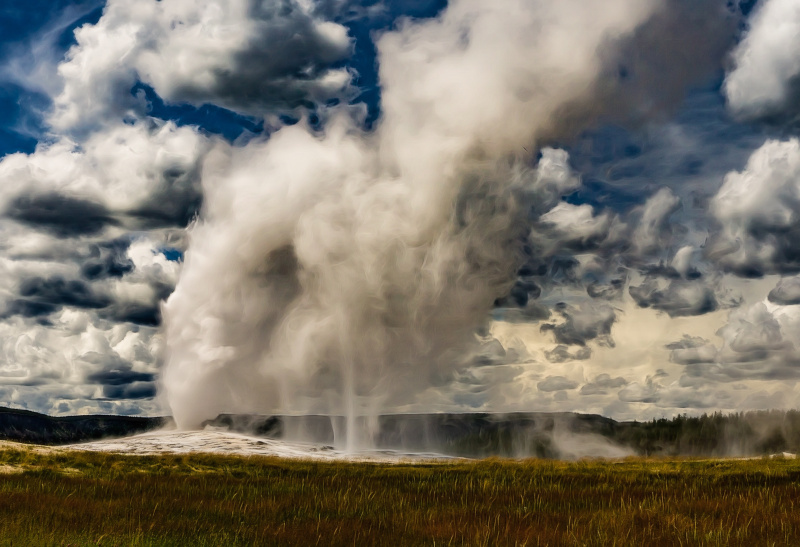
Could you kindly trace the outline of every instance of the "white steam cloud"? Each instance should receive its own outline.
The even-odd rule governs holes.
[[[299,124],[242,148],[219,144],[205,165],[203,181],[206,200],[202,218],[192,229],[181,281],[164,307],[169,358],[163,379],[169,403],[179,426],[192,426],[223,411],[373,415],[409,402],[423,387],[450,382],[463,351],[497,299],[508,292],[516,273],[520,201],[542,198],[559,181],[545,181],[523,160],[544,138],[580,128],[579,117],[594,111],[593,91],[606,66],[599,50],[629,35],[659,7],[659,2],[642,0],[535,2],[454,1],[438,19],[406,23],[378,39],[383,115],[375,132],[365,135],[345,112],[331,112],[324,133],[315,133]]]

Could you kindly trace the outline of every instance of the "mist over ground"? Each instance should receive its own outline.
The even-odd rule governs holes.
[[[380,414],[477,412],[585,412],[626,420],[798,406],[800,398],[800,238],[800,125],[800,7],[792,0],[430,1],[391,2],[231,0],[62,1],[1,10],[0,155],[0,403],[53,414],[173,415],[180,427],[196,427],[222,413],[344,415],[351,446],[370,441]]]

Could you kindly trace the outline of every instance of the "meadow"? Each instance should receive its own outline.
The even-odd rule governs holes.
[[[0,545],[535,545],[800,545],[800,460],[657,460],[631,459],[618,462],[576,462],[492,460],[421,464],[328,463],[200,454],[181,456],[129,456],[99,453],[34,450],[17,445],[0,451]]]

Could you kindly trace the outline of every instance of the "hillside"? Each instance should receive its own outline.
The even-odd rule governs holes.
[[[53,417],[26,410],[12,409],[0,407],[0,440],[5,440],[52,445],[73,443],[110,437],[121,437],[155,429],[163,426],[168,418],[156,418],[98,415]]]

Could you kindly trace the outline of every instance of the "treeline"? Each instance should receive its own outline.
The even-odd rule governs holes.
[[[53,417],[25,410],[0,407],[0,440],[53,445],[75,443],[111,437],[123,437],[159,428],[170,422],[170,418],[153,418],[122,416],[108,416],[98,415]]]
[[[585,457],[611,457],[629,451],[641,456],[675,456],[726,457],[770,455],[785,452],[800,453],[800,410],[784,411],[758,411],[724,414],[719,412],[697,416],[680,415],[670,419],[622,422],[597,415],[569,413],[521,413],[497,414],[475,413],[382,415],[372,432],[371,445],[377,449],[394,449],[481,458],[493,456],[574,459]],[[0,439],[47,444],[68,444],[102,438],[127,436],[162,427],[172,421],[168,418],[154,418],[115,416],[82,416],[52,417],[28,411],[0,407]],[[336,431],[344,428],[343,417],[303,416],[221,415],[203,425],[267,437],[335,445]]]
[[[694,417],[683,414],[671,419],[657,419],[647,422],[619,422],[610,436],[613,440],[636,451],[639,455],[702,456],[747,456],[777,454],[783,452],[800,453],[800,410],[782,411],[771,410],[725,414],[717,412]]]

